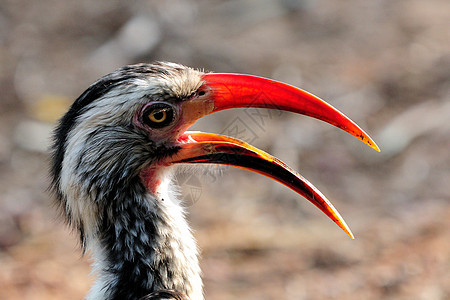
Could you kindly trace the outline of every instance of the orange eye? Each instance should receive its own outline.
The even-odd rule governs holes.
[[[158,123],[164,122],[167,118],[167,109],[161,108],[163,109],[155,109],[152,111],[150,113],[148,117],[151,122]]]
[[[170,105],[162,103],[158,103],[148,107],[144,110],[142,119],[144,123],[150,127],[155,128],[160,128],[164,127],[168,125],[173,121],[174,115],[173,109]]]

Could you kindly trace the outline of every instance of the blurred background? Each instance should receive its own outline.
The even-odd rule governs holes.
[[[48,143],[51,129],[73,100],[99,77],[125,64],[158,60],[172,61],[211,71],[249,73],[276,79],[301,87],[321,97],[345,113],[371,134],[383,151],[377,153],[349,135],[325,123],[298,115],[254,109],[233,110],[216,114],[197,123],[195,129],[227,134],[246,140],[283,160],[311,181],[335,204],[357,237],[352,240],[308,202],[279,184],[259,175],[231,168],[223,168],[202,172],[184,171],[177,175],[195,235],[202,250],[202,264],[207,299],[450,299],[450,2],[445,0],[387,0],[369,1],[305,0],[222,0],[114,1],[0,0],[0,299],[82,299],[92,283],[88,257],[81,256],[76,236],[58,218],[48,191]]]

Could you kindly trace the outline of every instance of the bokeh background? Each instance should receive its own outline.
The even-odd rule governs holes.
[[[201,120],[194,128],[239,137],[281,158],[317,186],[338,208],[356,235],[356,240],[351,240],[313,206],[283,186],[259,175],[231,168],[213,168],[208,171],[184,171],[177,176],[195,233],[202,251],[202,265],[207,299],[450,299],[450,2],[446,0],[380,0],[376,1],[300,0],[222,0],[114,1],[0,0],[0,299],[82,299],[92,283],[88,256],[81,257],[76,237],[58,218],[47,190],[48,145],[51,128],[72,101],[97,78],[125,64],[158,60],[172,61],[212,71],[249,73],[284,81],[313,92],[344,112],[369,132],[383,151],[377,153],[354,138],[322,122],[293,114],[251,109],[222,112]]]

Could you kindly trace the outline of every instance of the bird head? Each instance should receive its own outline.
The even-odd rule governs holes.
[[[186,131],[196,120],[212,113],[230,108],[251,107],[283,110],[314,117],[344,130],[378,151],[377,146],[365,132],[346,116],[316,96],[297,88],[277,81],[249,75],[206,73],[173,63],[153,63],[127,66],[103,77],[89,87],[73,104],[65,116],[61,119],[54,136],[52,172],[53,186],[66,217],[82,231],[94,223],[99,207],[109,205],[105,200],[121,201],[114,197],[124,192],[133,193],[137,189],[129,190],[129,186],[139,186],[146,192],[157,195],[165,169],[175,164],[217,164],[228,165],[260,173],[280,182],[300,194],[321,210],[349,235],[353,237],[350,230],[332,204],[308,181],[277,158],[240,140],[217,134]],[[90,199],[85,202],[78,199]]]

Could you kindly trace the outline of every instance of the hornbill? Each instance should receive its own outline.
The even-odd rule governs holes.
[[[197,300],[204,298],[196,244],[185,217],[185,213],[172,188],[172,166],[178,164],[216,164],[229,165],[263,174],[287,186],[310,201],[329,217],[353,239],[352,233],[337,211],[319,190],[280,160],[238,139],[221,135],[187,130],[196,120],[206,115],[229,108],[248,107],[278,109],[306,115],[325,121],[342,129],[379,151],[375,143],[361,128],[340,112],[316,96],[295,87],[276,81],[250,75],[207,73],[177,64],[165,62],[125,66],[99,79],[77,98],[68,111],[60,120],[53,134],[51,168],[52,186],[58,206],[68,224],[78,232],[83,252],[90,250],[93,257],[93,269],[98,277],[86,299],[127,299],[175,297]]]

